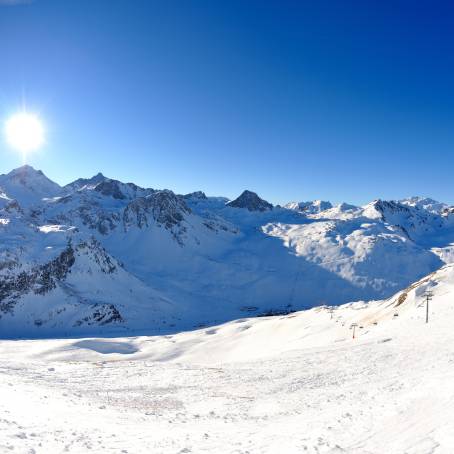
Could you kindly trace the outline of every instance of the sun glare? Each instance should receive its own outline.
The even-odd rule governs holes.
[[[25,112],[21,112],[12,116],[7,120],[5,129],[6,139],[11,146],[24,154],[38,149],[44,142],[44,129],[41,121],[37,115]]]

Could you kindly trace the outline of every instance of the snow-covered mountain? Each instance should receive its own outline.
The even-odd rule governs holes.
[[[274,207],[251,191],[245,191],[235,200],[207,196],[201,191],[181,196],[170,191],[145,188],[107,178],[100,174],[88,179],[80,179],[62,188],[40,172],[26,165],[0,177],[0,330],[7,335],[47,335],[54,333],[143,330],[149,332],[164,332],[222,322],[249,314],[280,313],[320,305],[387,297],[454,259],[454,216],[446,204],[414,198],[399,202],[376,200],[362,207],[345,204],[335,206],[321,201]]]
[[[307,214],[315,214],[333,208],[333,205],[329,201],[315,200],[314,201],[298,202],[291,202],[283,206],[286,208],[298,211]]]
[[[30,166],[26,165],[13,170],[7,174],[0,175],[0,193],[6,194],[8,197],[19,200],[22,206],[27,207],[41,202],[43,198],[53,197],[61,192],[61,187],[56,183],[47,178],[40,169],[37,171]]]
[[[416,207],[422,209],[439,214],[443,212],[450,207],[448,204],[442,203],[430,198],[422,197],[415,196],[415,197],[406,198],[406,199],[399,200],[400,205],[401,204],[407,205],[411,207]]]
[[[227,203],[228,206],[238,208],[244,208],[250,211],[259,211],[261,212],[271,210],[273,209],[273,205],[266,201],[262,199],[255,193],[248,190],[245,190],[239,197],[234,200]]]

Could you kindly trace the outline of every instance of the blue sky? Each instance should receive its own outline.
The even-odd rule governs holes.
[[[169,188],[181,193],[200,189],[211,195],[234,197],[247,187],[274,203],[318,198],[363,203],[375,198],[398,198],[415,194],[428,195],[454,204],[453,180],[454,152],[454,7],[447,2],[304,1],[188,0],[83,1],[39,0],[12,5],[0,0],[0,119],[2,123],[26,101],[29,110],[38,112],[47,125],[47,146],[30,156],[28,162],[62,185],[80,176],[88,177],[100,171],[110,177],[158,188]],[[0,174],[21,164],[21,157],[0,141]]]

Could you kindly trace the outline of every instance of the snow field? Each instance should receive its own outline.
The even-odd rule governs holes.
[[[246,453],[356,453],[360,454],[403,453],[414,454],[451,453],[454,445],[454,332],[454,267],[447,266],[392,298],[367,304],[360,302],[341,306],[332,313],[326,308],[317,308],[284,316],[237,320],[223,325],[167,336],[116,338],[1,341],[0,346],[0,451],[26,453],[74,452],[183,453],[191,452]],[[429,324],[425,324],[424,291],[430,288],[433,292]],[[352,339],[351,323],[358,323],[357,339]]]

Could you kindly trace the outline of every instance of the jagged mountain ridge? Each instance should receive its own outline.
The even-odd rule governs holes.
[[[22,171],[18,169],[1,178],[8,183],[12,174],[14,194],[8,194],[9,183],[1,186],[0,223],[0,328],[14,327],[15,332],[42,335],[49,332],[140,329],[157,332],[220,322],[245,315],[302,309],[323,303],[339,304],[354,300],[387,297],[453,259],[454,218],[445,204],[421,199],[397,202],[376,200],[363,207],[344,204],[336,206],[321,201],[284,207],[274,207],[254,193],[246,191],[234,201],[218,197],[208,197],[201,191],[181,197],[169,190],[148,189],[104,177],[101,173],[90,179],[79,179],[64,187],[49,183],[43,173],[28,167]],[[70,248],[78,253],[67,273],[51,273],[59,259]],[[115,272],[107,273],[103,264],[107,261],[114,264]],[[43,282],[52,282],[45,292],[39,292]],[[22,180],[15,178],[18,173],[23,176]]]
[[[77,190],[81,189],[86,186],[95,186],[99,183],[107,179],[109,179],[100,172],[99,173],[90,178],[79,178],[72,182],[64,186],[64,190],[65,189],[70,193]]]
[[[314,201],[296,202],[291,202],[284,205],[284,207],[290,209],[298,211],[307,214],[314,214],[322,212],[327,210],[333,208],[333,206],[329,201],[315,200]]]

